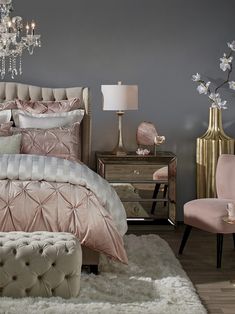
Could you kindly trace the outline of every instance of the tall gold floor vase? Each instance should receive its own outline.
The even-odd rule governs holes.
[[[209,125],[207,130],[205,134],[201,137],[197,139],[196,159],[197,167],[197,198],[205,198],[216,197],[216,192],[215,179],[216,169],[218,157],[222,154],[234,154],[234,140],[225,134],[223,129],[222,122],[222,114],[221,109],[215,108],[210,108],[209,117]]]

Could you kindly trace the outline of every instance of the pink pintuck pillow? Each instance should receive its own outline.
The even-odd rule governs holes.
[[[79,132],[80,124],[76,123],[68,128],[41,129],[26,129],[12,128],[14,133],[22,133],[21,148],[21,154],[31,154],[47,156],[52,156],[71,160],[76,161],[80,160],[81,156],[81,147],[79,139]]]
[[[11,129],[11,128],[13,124],[13,122],[11,121],[9,122],[8,122],[0,124],[0,137],[3,136],[11,136],[13,133]]]
[[[5,101],[1,103],[0,104],[0,111],[12,109],[17,109],[17,107],[16,100],[8,100],[10,101]]]
[[[34,113],[52,113],[63,112],[67,112],[78,109],[81,109],[81,103],[79,99],[77,98],[73,98],[68,100],[52,101],[34,101],[16,100],[16,104],[18,109],[23,110],[27,112]]]

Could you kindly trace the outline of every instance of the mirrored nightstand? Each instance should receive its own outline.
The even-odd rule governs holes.
[[[120,198],[126,210],[128,223],[169,224],[176,225],[176,174],[177,158],[172,152],[159,152],[155,155],[139,156],[135,153],[130,153],[126,156],[122,157],[114,155],[108,152],[96,152],[97,169],[97,173],[107,180],[114,187]]]

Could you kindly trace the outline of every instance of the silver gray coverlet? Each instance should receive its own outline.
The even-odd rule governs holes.
[[[96,196],[107,211],[111,216],[117,228],[121,235],[125,234],[127,230],[126,215],[125,210],[119,198],[114,190],[109,183],[94,172],[84,164],[63,159],[55,157],[51,157],[35,155],[12,154],[4,154],[0,156],[0,180],[8,179],[12,180],[31,181],[43,181],[75,184],[83,186],[92,191]]]

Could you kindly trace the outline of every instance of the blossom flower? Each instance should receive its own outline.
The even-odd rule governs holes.
[[[227,43],[228,47],[233,51],[235,51],[235,41],[232,41],[232,43]]]
[[[227,109],[227,105],[226,107],[227,101],[221,101],[217,103],[217,104],[220,110],[221,109]]]
[[[209,99],[213,100],[212,101],[212,105],[211,105],[213,108],[226,109],[228,108],[226,107],[227,101],[222,101],[219,93],[212,93],[209,95]]]
[[[211,107],[214,108],[223,109],[227,109],[226,102],[227,104],[227,101],[223,101],[223,102],[216,104],[217,103],[212,103]]]
[[[221,96],[220,95],[219,93],[211,93],[209,96],[209,97],[214,103],[216,100],[217,99]]]
[[[235,81],[232,81],[228,82],[229,86],[230,89],[235,90]]]
[[[207,95],[211,103],[211,107],[214,108],[223,109],[227,109],[227,102],[226,100],[222,100],[220,95],[217,91],[222,87],[228,83],[230,89],[235,90],[235,81],[230,81],[230,76],[232,72],[232,69],[233,55],[235,51],[235,41],[234,39],[231,43],[227,43],[227,44],[230,49],[229,53],[227,54],[224,53],[222,58],[220,58],[220,68],[223,72],[224,71],[228,70],[227,76],[219,85],[214,88],[213,92],[211,92],[210,82],[207,82],[203,79],[202,79],[200,74],[198,73],[192,75],[192,80],[198,83],[197,89],[200,94],[204,94]]]
[[[233,58],[232,56],[228,58],[227,57],[225,53],[221,59],[220,57],[221,64],[220,62],[220,66],[221,70],[226,71],[227,69],[229,70],[231,69],[231,65],[230,63],[232,62]]]
[[[196,82],[199,82],[201,79],[201,77],[199,73],[194,74],[196,75],[192,75],[192,80]]]
[[[207,82],[206,84],[202,83],[197,87],[197,89],[200,95],[201,94],[205,94],[205,96],[208,92],[209,86],[211,82]]]

